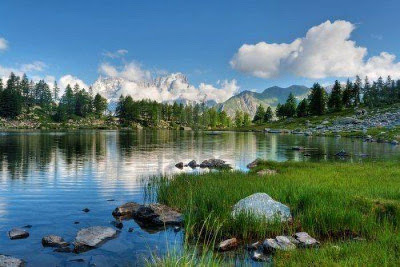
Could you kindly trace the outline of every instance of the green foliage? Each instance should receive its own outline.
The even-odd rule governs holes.
[[[326,93],[324,89],[320,84],[316,83],[315,83],[311,89],[311,92],[309,96],[309,109],[311,114],[314,115],[323,115],[326,111]]]
[[[343,100],[342,102],[343,95],[342,91],[341,86],[338,80],[336,80],[331,93],[328,100],[328,106],[329,110],[334,111],[340,111],[343,107]]]
[[[93,102],[93,106],[95,114],[99,117],[102,115],[103,115],[107,108],[107,99],[103,98],[98,92],[95,97]]]
[[[265,112],[265,111],[264,107],[260,104],[257,108],[255,115],[252,122],[258,124],[260,124],[264,122]]]
[[[307,117],[309,114],[309,104],[307,99],[305,97],[299,104],[297,107],[296,112],[297,117]]]
[[[270,122],[272,120],[273,116],[273,112],[271,107],[269,106],[266,111],[264,117],[263,121],[266,122]]]

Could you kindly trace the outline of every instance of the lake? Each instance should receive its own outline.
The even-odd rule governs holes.
[[[146,178],[157,175],[168,175],[181,172],[193,172],[190,168],[178,169],[174,166],[178,161],[188,162],[193,159],[199,162],[205,159],[218,158],[225,160],[235,169],[245,170],[248,163],[257,158],[280,161],[293,160],[298,161],[347,160],[351,161],[389,159],[398,155],[400,147],[388,144],[366,143],[359,139],[324,137],[308,137],[295,135],[231,132],[225,132],[209,134],[186,131],[69,131],[65,132],[9,131],[0,133],[0,254],[6,254],[26,260],[28,265],[53,266],[87,266],[94,263],[98,266],[111,265],[141,265],[153,254],[162,255],[165,251],[180,247],[182,240],[182,232],[175,233],[173,229],[157,232],[149,232],[141,229],[133,220],[124,222],[124,226],[117,238],[109,241],[99,248],[80,254],[53,252],[52,248],[43,248],[41,244],[42,237],[49,234],[59,235],[71,243],[80,228],[99,225],[110,226],[114,219],[111,214],[115,207],[129,201],[144,202],[145,196]],[[10,240],[6,234],[11,228],[31,225],[29,238],[20,240]],[[291,150],[291,146],[303,146],[317,149],[306,156],[303,152]],[[343,159],[333,156],[343,148],[353,156]],[[90,212],[83,212],[83,208],[89,208]],[[127,232],[130,227],[134,228],[133,232]]]

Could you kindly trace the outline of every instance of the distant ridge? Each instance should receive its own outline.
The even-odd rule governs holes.
[[[300,85],[293,85],[285,88],[277,86],[273,86],[266,89],[261,93],[249,91],[244,91],[230,98],[224,102],[216,105],[218,110],[223,110],[227,112],[229,116],[234,117],[236,110],[240,110],[249,113],[252,117],[255,114],[257,106],[261,104],[265,107],[271,106],[272,108],[276,107],[278,103],[284,103],[290,93],[293,93],[298,100],[302,99],[308,95],[310,89],[308,87]]]

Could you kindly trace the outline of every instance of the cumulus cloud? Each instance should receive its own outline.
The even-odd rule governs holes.
[[[93,88],[94,92],[98,92],[110,100],[117,100],[120,95],[130,95],[134,100],[147,99],[151,99],[160,102],[169,102],[182,100],[195,102],[206,101],[211,101],[222,102],[235,94],[239,89],[236,80],[225,80],[214,85],[202,83],[197,87],[189,83],[185,75],[181,73],[163,73],[163,75],[152,79],[151,71],[143,69],[136,61],[119,66],[115,66],[108,63],[102,63],[99,67],[99,71],[105,78],[100,79],[94,83]],[[156,75],[160,75],[157,71]]]
[[[76,84],[77,84],[81,87],[79,88],[85,88],[86,90],[89,88],[87,84],[85,82],[78,78],[69,74],[67,75],[65,75],[60,78],[58,84],[60,88],[60,94],[61,96],[64,92],[64,91],[68,84],[72,87]]]
[[[103,56],[111,58],[120,58],[124,56],[128,53],[128,50],[124,49],[120,49],[118,50],[113,52],[107,51],[103,53]]]
[[[230,63],[233,68],[239,71],[261,78],[272,78],[287,74],[290,74],[302,77],[317,79],[329,77],[353,77],[356,75],[368,76],[373,79],[381,75],[384,76],[391,75],[400,79],[400,64],[396,61],[396,57],[392,54],[384,52],[377,56],[367,58],[367,48],[355,45],[357,44],[350,39],[351,33],[355,30],[355,25],[347,21],[339,20],[332,22],[329,20],[308,30],[305,37],[299,38],[290,43],[279,43],[281,44],[261,42],[256,44],[246,44],[242,45],[232,59]]]
[[[8,47],[8,41],[4,38],[0,37],[0,51],[3,51],[7,49]]]

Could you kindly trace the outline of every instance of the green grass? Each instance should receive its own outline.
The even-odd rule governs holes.
[[[292,234],[298,231],[305,231],[323,242],[322,248],[312,250],[298,250],[291,252],[278,253],[274,258],[276,265],[324,265],[336,262],[342,265],[390,265],[400,262],[400,237],[399,233],[400,213],[400,169],[397,162],[333,163],[301,163],[289,162],[283,163],[265,162],[251,173],[233,172],[218,172],[199,175],[182,174],[170,179],[164,178],[153,183],[158,193],[158,201],[181,210],[185,215],[185,229],[188,242],[212,237],[217,241],[234,236],[240,239],[243,244],[282,234]],[[275,199],[289,206],[294,217],[293,223],[281,224],[272,224],[249,217],[231,218],[232,206],[239,200],[257,192],[265,192]],[[257,176],[256,171],[263,168],[277,169],[278,174],[274,176]],[[356,236],[366,238],[365,242],[355,242],[352,238]],[[214,224],[204,226],[207,220],[213,221]]]

